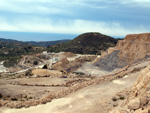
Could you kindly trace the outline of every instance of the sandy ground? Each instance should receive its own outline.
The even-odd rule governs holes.
[[[0,79],[0,93],[4,96],[10,95],[11,96],[16,96],[22,94],[30,96],[36,99],[43,97],[47,95],[47,92],[50,92],[60,90],[66,88],[64,87],[49,87],[33,86],[27,86],[17,85],[15,83],[23,84],[36,85],[34,84],[43,85],[53,85],[57,84],[61,85],[66,83],[69,80],[73,80],[70,78],[51,78],[48,77],[44,78],[24,78],[8,79]],[[11,85],[14,83],[15,85]]]
[[[41,85],[48,84],[46,85],[59,84],[63,84],[70,80],[74,80],[71,78],[54,78],[47,77],[43,78],[23,78],[9,79],[0,79],[0,86],[5,85],[6,85],[10,84],[14,82],[22,84],[32,84],[32,85],[36,84],[40,85],[41,83]]]
[[[55,75],[59,76],[63,74],[59,71],[55,70],[41,69],[35,69],[31,72],[35,75],[43,76],[46,75],[57,76]]]
[[[135,65],[130,67],[129,69],[137,68],[147,66],[150,62],[150,61],[147,61],[143,62],[139,64],[136,65],[135,63]]]
[[[85,63],[84,63],[82,67],[77,70],[76,72],[80,72],[84,73],[88,75],[93,75],[100,76],[105,75],[111,72],[107,71],[106,71],[99,68],[95,66],[88,62],[87,62]]]
[[[92,85],[82,89],[63,98],[58,99],[54,99],[53,101],[48,103],[44,105],[33,106],[29,108],[16,109],[0,108],[0,113],[108,113],[108,109],[106,105],[109,105],[107,104],[117,92],[122,91],[123,89],[132,87],[133,84],[138,76],[140,72],[136,72],[138,73],[133,73],[129,75],[127,75],[123,78],[119,79],[109,82],[110,81],[104,82],[103,82],[100,84],[96,85]]]
[[[103,70],[98,67],[95,66],[89,62],[85,62],[87,63],[84,63],[82,67],[77,70],[76,72],[80,72],[84,73],[88,75],[103,76],[103,75],[112,74],[117,72],[122,68],[118,68],[113,71],[110,72],[110,71]],[[143,62],[137,65],[131,66],[129,69],[137,68],[147,66],[150,62],[150,61],[146,61],[144,62]]]
[[[35,99],[39,99],[46,96],[48,93],[46,92],[50,92],[60,90],[65,88],[63,87],[42,87],[38,86],[40,87],[36,86],[21,86],[17,85],[19,86],[12,85],[8,85],[6,86],[2,86],[0,87],[1,91],[0,91],[3,96],[10,95],[8,96],[14,97],[12,96],[17,96],[21,94],[24,95],[28,95],[26,96],[31,97]]]

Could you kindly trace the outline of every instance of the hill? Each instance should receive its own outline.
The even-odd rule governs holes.
[[[7,67],[13,66],[21,59],[22,55],[31,54],[33,54],[41,52],[45,49],[41,47],[38,47],[34,46],[34,45],[19,41],[15,40],[7,39],[0,38],[0,61],[5,61],[4,65]]]
[[[0,38],[0,41],[4,41],[11,42],[16,41],[18,40],[8,39]]]
[[[124,40],[122,40],[118,41],[117,45],[113,48],[109,48],[107,52],[102,54],[102,55],[94,64],[94,65],[99,67],[105,70],[111,71],[117,68],[122,68],[128,65],[140,62],[140,61],[148,59],[150,55],[150,33],[144,33],[142,34],[135,34],[127,35]]]
[[[30,42],[26,42],[20,41],[9,39],[0,38],[0,61],[5,61],[4,66],[9,67],[13,66],[21,59],[22,55],[33,54],[34,54],[44,51],[42,50],[46,50],[47,49],[42,47],[46,47],[49,45],[53,45],[59,43],[63,43],[68,41],[70,40],[63,40],[53,41],[37,42],[32,41]],[[40,45],[41,47],[39,47]]]
[[[10,42],[19,43],[24,45],[25,43],[29,45],[32,45],[30,44],[37,46],[44,47],[51,46],[56,44],[63,43],[70,41],[69,39],[60,40],[52,41],[38,41],[40,42],[36,41],[28,41],[22,42],[24,41],[19,41],[11,39],[8,39],[0,38],[0,42]],[[14,45],[14,44],[13,43],[13,45]]]
[[[65,39],[67,40],[63,40],[51,41],[42,41],[38,42],[34,41],[26,41],[26,43],[32,44],[38,46],[44,47],[51,46],[56,44],[63,43],[70,41],[71,40]]]
[[[3,39],[5,40],[1,39],[0,40],[0,48],[8,48],[21,47],[29,46],[33,46],[34,45],[30,44],[20,41],[15,40]]]
[[[109,36],[104,35],[99,33],[86,33],[79,35],[79,36],[72,40],[68,42],[61,44],[57,44],[53,46],[48,46],[48,50],[51,52],[59,52],[61,51],[70,52],[82,54],[100,54],[102,50],[106,50],[109,47],[114,47],[118,40],[113,38]]]

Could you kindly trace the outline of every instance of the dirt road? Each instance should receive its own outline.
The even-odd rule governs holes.
[[[103,75],[110,74],[110,72],[108,71],[103,70],[95,66],[89,62],[85,62],[87,63],[84,63],[82,67],[77,70],[76,72],[81,72],[86,74],[89,75],[102,76]]]
[[[96,85],[92,85],[82,89],[63,98],[51,100],[53,101],[43,105],[33,106],[29,108],[16,109],[0,108],[0,113],[108,113],[108,103],[117,92],[121,91],[126,88],[132,87],[133,84],[138,76],[140,72],[137,72],[129,75],[127,75],[123,78],[119,79],[109,82],[110,81],[99,83],[101,84]]]

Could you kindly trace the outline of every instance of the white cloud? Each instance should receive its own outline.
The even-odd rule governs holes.
[[[134,7],[141,7],[150,8],[150,0],[119,0],[120,2],[120,3]]]
[[[121,4],[134,7],[150,7],[150,0],[106,0],[55,0],[0,0],[0,12],[5,10],[5,17],[2,17],[3,13],[0,17],[0,30],[3,31],[15,31],[36,32],[45,32],[58,33],[62,33],[77,34],[85,32],[100,32],[108,35],[117,36],[123,36],[130,33],[134,33],[147,32],[149,31],[149,28],[137,24],[136,26],[123,27],[124,25],[116,21],[115,22],[93,21],[82,20],[80,17],[76,17],[75,10],[76,9],[78,10],[79,15],[82,15],[82,8],[96,8],[97,13],[99,10],[97,9],[102,9],[110,7],[110,11],[117,6],[119,7],[118,10],[121,10],[120,6]],[[63,17],[59,16],[51,16],[49,15],[49,18],[46,18],[47,16],[43,17],[39,14],[58,14],[66,15],[67,14],[71,17],[72,15],[72,18],[79,18],[79,19],[62,19]],[[8,12],[14,12],[14,17],[13,15],[10,19],[7,13]],[[95,14],[95,18],[93,17],[91,18],[97,19],[96,15],[100,18],[101,14],[100,16]],[[34,15],[30,15],[30,17],[28,14],[37,14],[38,18]],[[21,13],[23,13],[27,14],[23,17],[22,17]],[[15,13],[19,13],[16,17]],[[132,18],[132,14],[128,16]],[[49,19],[51,17],[53,17],[53,20]],[[62,20],[58,20],[58,18],[61,18]],[[127,15],[129,12],[131,11],[127,11]],[[112,21],[111,17],[109,21]],[[72,7],[76,8],[73,10]],[[77,8],[81,8],[80,10]],[[112,12],[112,14],[114,13],[116,12]]]
[[[19,31],[22,30],[18,27],[20,26],[16,26],[14,25],[9,23],[5,18],[1,17],[0,20],[0,27],[1,25],[0,30],[3,31]]]
[[[132,6],[145,7],[150,7],[150,0],[106,0],[108,1],[104,0],[0,0],[0,11],[14,12],[19,13],[25,13],[42,14],[70,14],[75,11],[71,10],[70,9],[70,8],[74,7],[78,8],[81,7],[98,8],[96,9],[103,8],[101,9],[106,8],[109,6],[115,7],[114,6],[114,4],[116,4],[115,6],[121,4]]]
[[[60,20],[56,22],[58,23],[54,23],[54,21],[47,18],[48,19],[38,18],[31,18],[28,20],[24,19],[14,19],[16,20],[11,23],[8,23],[4,18],[0,18],[0,22],[1,28],[0,26],[0,31],[15,31],[32,32],[38,32],[53,33],[57,33],[74,34],[78,34],[86,32],[98,32],[109,35],[114,36],[124,36],[128,34],[146,32],[150,31],[149,30],[147,27],[147,29],[142,26],[133,26],[133,28],[124,28],[120,23],[116,22],[110,22],[108,23],[100,21],[95,21],[77,20],[66,20],[68,21]]]
[[[148,0],[131,0],[132,2],[141,3],[150,3],[150,1]]]
[[[56,1],[52,0],[0,0],[0,11],[14,12],[17,13],[27,13],[42,14],[57,14],[64,13],[64,14],[69,12],[69,9],[68,11],[63,7],[67,7],[63,5],[65,4],[61,2],[64,0],[62,0],[60,3],[60,0],[54,0]]]

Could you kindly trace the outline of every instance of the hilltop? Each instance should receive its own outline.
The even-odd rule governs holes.
[[[70,52],[82,54],[101,54],[102,49],[103,50],[105,50],[109,47],[111,47],[115,46],[118,40],[113,38],[109,36],[98,33],[86,33],[79,35],[79,36],[72,40],[68,42],[61,44],[57,44],[53,46],[49,46],[48,49],[49,51],[54,52],[59,52],[61,51]]]

